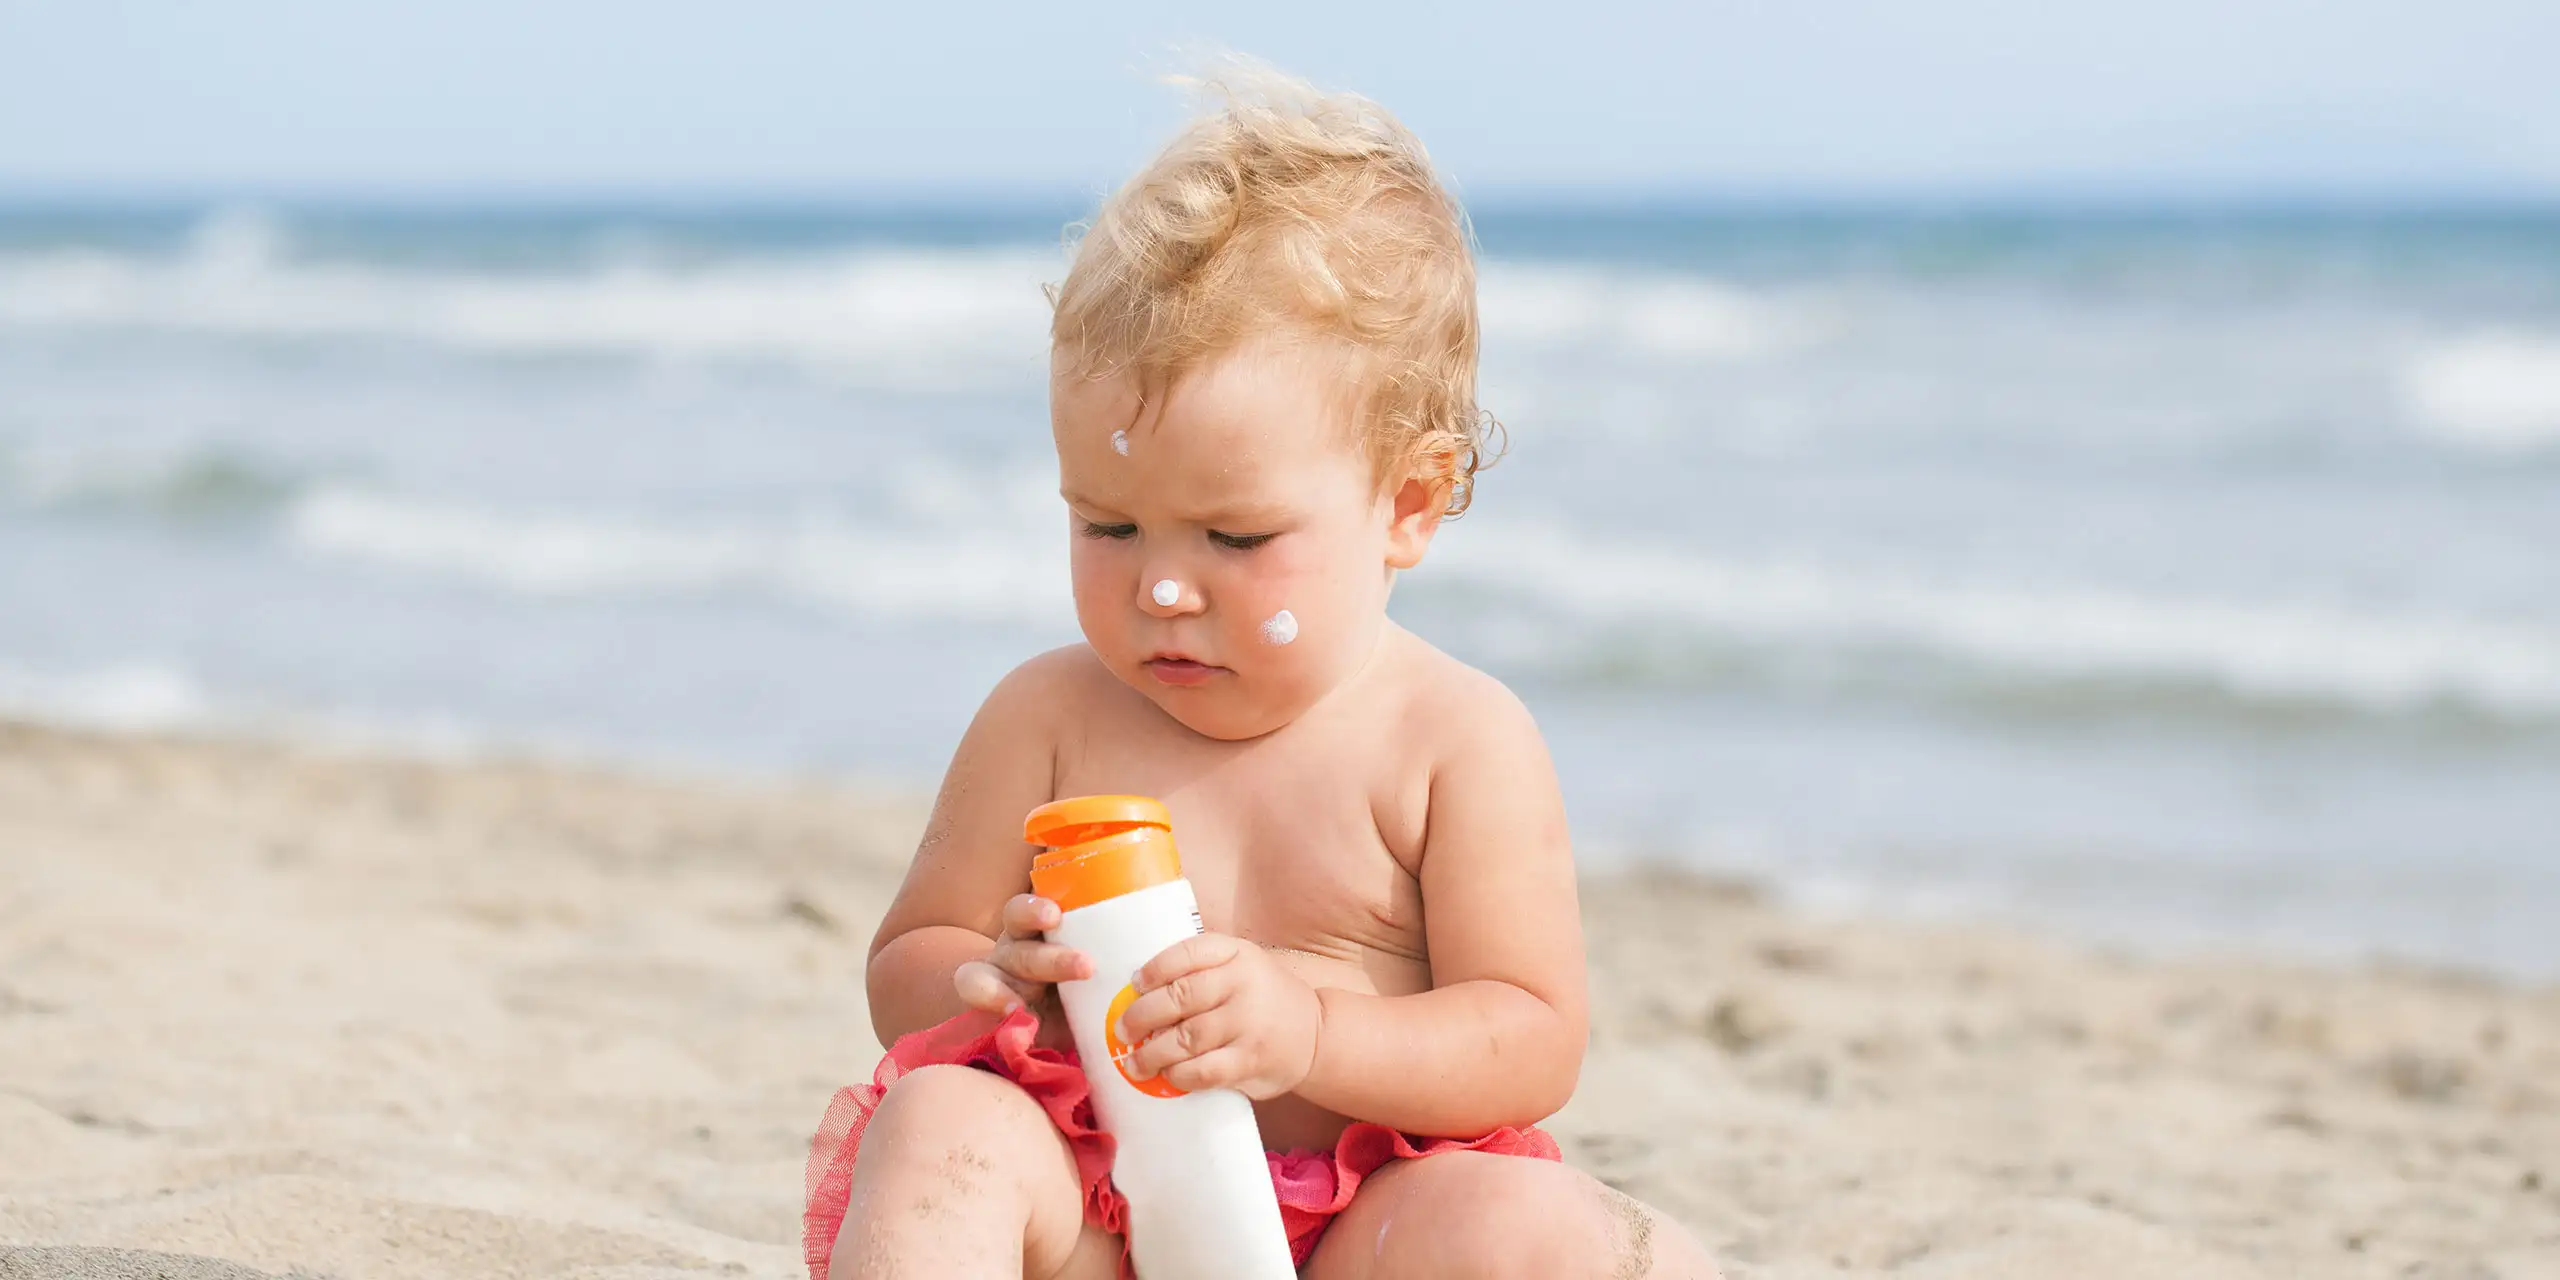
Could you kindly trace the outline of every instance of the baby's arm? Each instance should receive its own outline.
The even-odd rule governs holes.
[[[1444,718],[1441,728],[1449,746],[1433,778],[1420,876],[1433,990],[1411,996],[1382,997],[1335,989],[1320,991],[1323,1019],[1313,1067],[1297,1092],[1308,1101],[1341,1114],[1420,1134],[1472,1137],[1502,1125],[1526,1126],[1559,1111],[1576,1084],[1588,1032],[1584,961],[1575,879],[1563,804],[1546,749],[1525,707],[1488,677],[1456,702],[1468,713]]]
[[[1028,892],[1032,847],[1022,841],[1021,816],[1051,799],[1057,709],[1066,695],[1065,653],[1034,658],[1006,677],[988,697],[954,754],[918,852],[872,943],[866,983],[873,1026],[882,1044],[949,1019],[968,1006],[954,980],[956,969],[986,957],[1006,931],[1003,913],[1009,898]],[[1030,943],[1024,967],[1064,966],[1076,952]]]

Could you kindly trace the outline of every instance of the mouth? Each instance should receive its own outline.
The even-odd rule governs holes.
[[[1205,683],[1219,675],[1229,674],[1228,669],[1173,654],[1159,654],[1143,664],[1152,676],[1163,684],[1176,687],[1192,687]]]

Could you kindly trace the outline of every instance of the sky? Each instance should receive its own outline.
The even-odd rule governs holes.
[[[350,0],[0,0],[0,195],[57,193],[564,196],[607,194],[866,197],[1096,190],[1135,166],[1179,119],[1184,99],[1160,80],[1197,62],[1186,50],[1225,47],[1383,102],[1413,126],[1464,192],[1738,193],[1743,195],[2560,195],[2560,4],[2545,0],[2146,0],[2142,3],[1865,2],[1445,4],[1294,0],[1289,4],[819,3],[814,0],[438,0],[396,4]]]

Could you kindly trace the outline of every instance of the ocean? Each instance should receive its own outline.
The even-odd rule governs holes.
[[[1547,730],[1591,872],[1656,862],[1756,880],[1815,909],[1984,916],[2140,948],[2233,948],[2560,975],[2560,209],[1482,208],[1485,400],[1512,446],[1395,601],[1404,623],[1517,688]],[[937,208],[12,207],[0,210],[0,714],[105,728],[298,736],[437,753],[521,752],[931,785],[981,695],[1015,661],[1075,636],[1045,416],[1042,282],[1060,275],[1065,204]]]

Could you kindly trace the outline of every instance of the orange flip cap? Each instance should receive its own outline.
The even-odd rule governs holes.
[[[1033,862],[1030,875],[1033,891],[1069,911],[1180,878],[1181,871],[1164,804],[1149,797],[1108,795],[1067,798],[1036,808],[1025,820],[1025,841],[1047,847]]]

